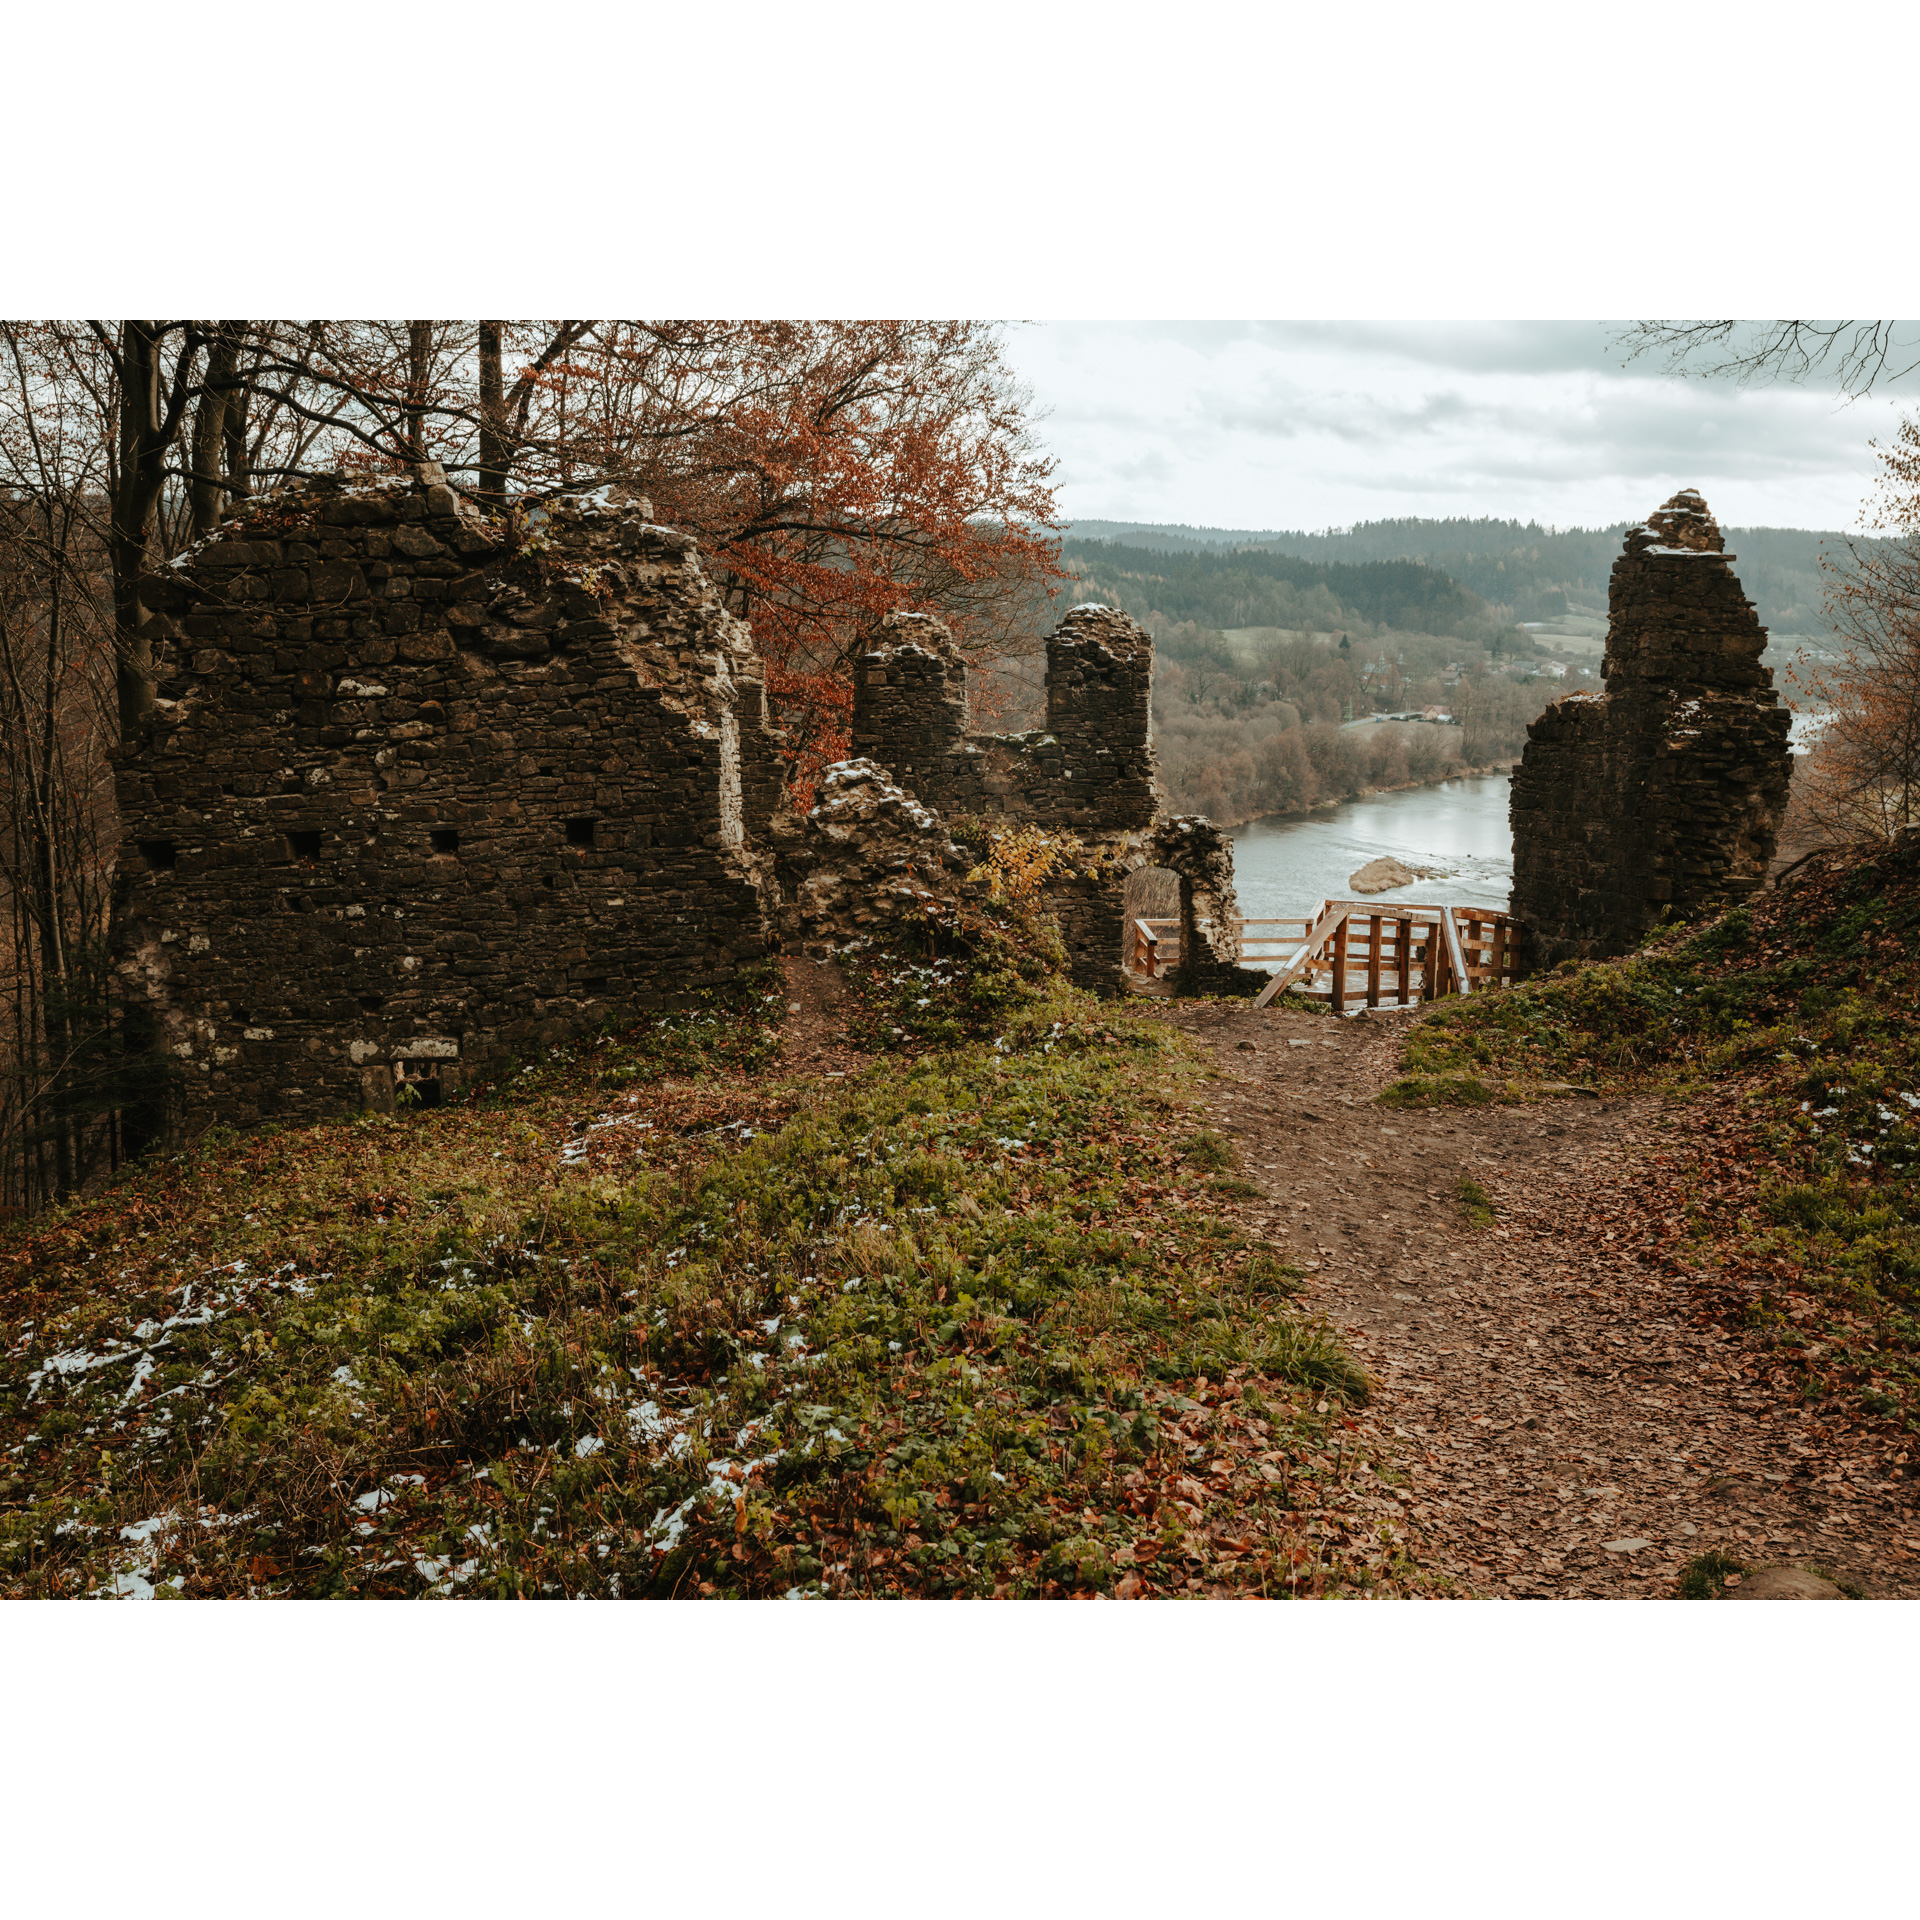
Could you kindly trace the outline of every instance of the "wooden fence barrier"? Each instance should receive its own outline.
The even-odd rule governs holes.
[[[1329,899],[1316,916],[1250,919],[1240,922],[1243,960],[1247,965],[1278,964],[1279,969],[1255,1005],[1264,1006],[1290,987],[1307,998],[1329,1001],[1340,1014],[1356,999],[1373,1008],[1388,1002],[1403,1005],[1513,982],[1520,953],[1521,931],[1509,915],[1478,908],[1399,904],[1383,908],[1361,902]],[[1168,980],[1180,961],[1180,923],[1172,918],[1140,918],[1130,922],[1128,970],[1146,981]]]
[[[1368,903],[1329,899],[1255,1003],[1262,1007],[1299,982],[1305,997],[1328,1000],[1337,1014],[1358,998],[1375,1008],[1389,997],[1400,1006],[1513,982],[1520,954],[1520,930],[1509,915],[1479,908],[1397,904],[1384,909]],[[1291,932],[1297,921],[1277,922]]]

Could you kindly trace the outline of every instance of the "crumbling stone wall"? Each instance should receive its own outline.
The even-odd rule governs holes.
[[[781,778],[758,655],[703,575],[692,540],[604,493],[549,501],[514,528],[476,516],[429,467],[419,483],[368,491],[322,486],[276,494],[145,588],[174,636],[153,729],[120,756],[119,968],[185,1072],[185,1123],[297,1121],[393,1101],[397,1081],[443,1099],[469,1075],[615,1010],[654,1006],[725,981],[770,950],[772,895],[765,841]]]
[[[776,863],[787,904],[782,928],[793,942],[820,955],[917,927],[928,908],[992,910],[987,884],[970,879],[974,856],[952,840],[943,818],[896,784],[873,762],[855,759],[826,769],[819,801],[805,822],[775,822]],[[1170,915],[1180,917],[1182,964],[1174,984],[1181,993],[1256,993],[1268,976],[1238,965],[1241,951],[1230,838],[1203,818],[1184,816],[1161,821],[1145,833],[1133,829],[1094,844],[1092,869],[1061,877],[1045,899],[1070,955],[1091,955],[1101,939],[1117,946],[1122,933],[1114,902],[1124,904],[1131,875],[1150,869],[1167,882]],[[1098,988],[1116,985],[1116,970],[1081,963],[1075,971]]]
[[[1603,692],[1567,694],[1535,721],[1511,790],[1514,855],[1513,915],[1525,924],[1529,968],[1627,953],[1660,919],[1753,891],[1763,883],[1789,787],[1789,717],[1760,658],[1767,636],[1732,570],[1721,532],[1698,494],[1688,489],[1628,534],[1612,573]]]
[[[1146,863],[1174,871],[1180,877],[1181,961],[1175,982],[1177,991],[1196,994],[1257,994],[1269,981],[1267,972],[1242,966],[1241,916],[1234,885],[1232,838],[1202,816],[1176,816],[1157,823],[1146,843]]]
[[[823,774],[818,802],[804,823],[778,823],[775,829],[776,863],[786,905],[782,931],[797,944],[811,942],[823,952],[858,941],[878,940],[899,928],[913,925],[929,906],[984,898],[985,888],[964,878],[975,863],[952,839],[940,817],[892,781],[875,762],[859,759],[830,766]]]
[[[1164,820],[1151,733],[1152,642],[1145,630],[1119,610],[1088,603],[1071,609],[1048,642],[1048,726],[1034,733],[1003,735],[967,732],[966,662],[941,622],[924,614],[892,614],[857,661],[852,740],[855,753],[949,823],[972,816],[989,825],[1033,825],[1078,836],[1098,863],[1050,889],[1045,903],[1060,926],[1075,982],[1101,992],[1122,985],[1121,936],[1127,875],[1145,865],[1166,865],[1182,877],[1183,991],[1257,992],[1267,976],[1241,967],[1230,840],[1202,819]]]
[[[1102,859],[1050,896],[1082,984],[1115,990],[1125,873],[1148,863],[1180,871],[1191,985],[1256,988],[1263,977],[1236,969],[1229,842],[1203,822],[1160,822],[1150,731],[1151,640],[1121,613],[1076,607],[1049,643],[1049,729],[1025,736],[968,735],[965,663],[937,620],[895,615],[861,662],[854,731],[869,760],[831,769],[806,823],[776,817],[782,767],[752,638],[703,577],[693,540],[607,492],[552,499],[508,523],[477,516],[430,466],[417,482],[372,488],[319,484],[273,494],[142,589],[159,622],[162,683],[152,727],[116,761],[122,832],[114,935],[121,978],[184,1073],[182,1125],[305,1121],[406,1096],[444,1101],[475,1075],[605,1016],[664,1004],[731,979],[788,935],[828,944],[876,934],[940,897],[979,896],[947,822],[965,814],[1077,832]]]
[[[1040,731],[1012,735],[967,733],[967,666],[942,622],[923,614],[890,615],[857,664],[852,751],[886,768],[896,780],[942,813],[1029,822],[1050,828],[1110,832],[1151,825],[1161,805],[1150,721],[1152,638],[1124,613],[1092,603],[1071,609],[1048,642],[1048,725]]]

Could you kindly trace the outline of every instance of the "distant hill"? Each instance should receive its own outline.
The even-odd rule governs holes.
[[[1214,528],[1095,520],[1076,521],[1068,529],[1070,544],[1090,540],[1200,558],[1259,552],[1348,567],[1409,560],[1439,570],[1510,620],[1548,620],[1571,605],[1604,609],[1608,577],[1628,522],[1599,529],[1555,529],[1517,520],[1408,518],[1374,521],[1322,532]],[[1821,549],[1842,553],[1848,535],[1813,530],[1755,527],[1725,530],[1743,584],[1768,628],[1786,635],[1823,631]]]
[[[1367,559],[1354,562],[1300,558],[1267,548],[1191,542],[1167,548],[1132,540],[1082,539],[1063,542],[1063,558],[1086,582],[1085,593],[1110,600],[1141,619],[1151,614],[1213,630],[1259,627],[1318,630],[1383,628],[1488,641],[1512,624],[1446,572],[1423,562],[1401,559]]]

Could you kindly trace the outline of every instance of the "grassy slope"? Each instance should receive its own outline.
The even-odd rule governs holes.
[[[1890,1444],[1911,1430],[1920,1406],[1920,847],[1862,860],[1825,859],[1794,882],[1697,928],[1671,932],[1625,962],[1566,968],[1509,994],[1447,1005],[1408,1038],[1405,1079],[1385,1097],[1407,1103],[1528,1098],[1553,1085],[1660,1093],[1687,1109],[1692,1145],[1651,1169],[1641,1198],[1645,1252],[1692,1279],[1702,1310],[1743,1331],[1750,1374],[1838,1422],[1883,1429]]]
[[[911,975],[868,997],[868,1025],[910,1049],[846,1083],[782,1078],[774,1051],[784,995],[770,979],[730,1007],[661,1021],[538,1064],[461,1108],[222,1140],[140,1169],[106,1195],[0,1237],[8,1348],[0,1365],[0,1590],[16,1594],[567,1595],[1407,1590],[1417,1585],[1343,1410],[1366,1381],[1328,1332],[1290,1308],[1293,1275],[1234,1224],[1228,1149],[1191,1119],[1192,1051],[1151,1019],[1048,986],[984,1040],[955,1039],[980,1014],[934,980]]]

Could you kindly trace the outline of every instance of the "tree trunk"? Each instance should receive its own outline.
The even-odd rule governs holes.
[[[412,459],[418,463],[427,458],[424,420],[430,355],[432,322],[416,320],[408,323],[409,345],[409,369],[407,411],[409,424],[408,435]]]
[[[135,739],[151,709],[154,696],[150,634],[145,632],[148,613],[139,599],[138,582],[145,560],[160,487],[146,484],[147,463],[142,454],[159,429],[160,350],[157,330],[151,322],[127,321],[121,327],[120,466],[109,532],[117,647],[117,677],[121,741]]]
[[[222,324],[210,349],[201,397],[195,415],[191,446],[191,539],[198,541],[213,530],[220,518],[227,499],[220,472],[223,445],[227,439],[227,413],[238,401],[236,374],[238,330],[232,322]]]
[[[153,708],[154,690],[151,617],[139,598],[140,575],[149,564],[156,512],[165,483],[165,460],[177,435],[202,336],[190,328],[180,349],[169,391],[163,395],[160,323],[130,320],[122,325],[116,358],[119,381],[119,465],[108,536],[116,633],[118,711],[122,744],[136,740]]]
[[[235,510],[251,496],[250,463],[248,449],[248,405],[251,389],[246,382],[235,384],[229,396],[223,419],[226,485],[231,510]]]
[[[480,400],[479,489],[483,505],[490,512],[504,512],[509,463],[502,365],[502,322],[482,320],[479,324],[479,396]]]

